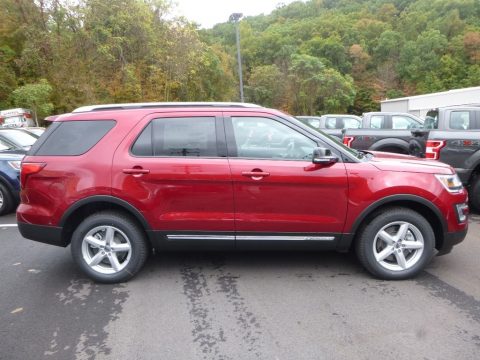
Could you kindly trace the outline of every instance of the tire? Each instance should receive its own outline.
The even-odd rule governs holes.
[[[4,184],[0,183],[0,215],[4,215],[10,212],[11,212],[12,208],[13,208],[14,202],[11,192],[9,190]]]
[[[381,279],[390,280],[400,280],[415,277],[426,265],[434,255],[435,236],[432,228],[428,221],[420,214],[408,208],[396,207],[382,210],[374,214],[373,219],[362,228],[355,244],[357,256],[361,264],[372,274]]]
[[[469,188],[469,195],[470,203],[473,209],[480,212],[480,175],[477,174],[474,178]]]
[[[73,233],[71,241],[71,251],[74,261],[86,275],[96,282],[103,283],[118,283],[127,281],[135,276],[145,264],[149,251],[144,232],[138,225],[127,216],[121,213],[108,211],[92,215],[83,220]]]

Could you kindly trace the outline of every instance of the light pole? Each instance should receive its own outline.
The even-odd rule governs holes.
[[[239,23],[239,20],[243,17],[243,13],[234,13],[230,15],[229,20],[230,21],[235,23],[236,35],[237,56],[238,68],[239,78],[240,94],[241,102],[244,102],[243,84],[242,69],[241,57],[240,46]]]

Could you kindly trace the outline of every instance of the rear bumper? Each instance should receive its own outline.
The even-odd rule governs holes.
[[[450,253],[453,247],[458,244],[464,240],[467,234],[468,228],[468,226],[463,230],[455,232],[451,232],[445,233],[444,240],[442,246],[439,250],[438,256],[439,255],[444,255]]]
[[[69,244],[66,241],[62,240],[62,228],[58,227],[38,225],[29,224],[21,222],[18,222],[18,228],[21,234],[24,238],[48,244],[58,246],[65,247]]]

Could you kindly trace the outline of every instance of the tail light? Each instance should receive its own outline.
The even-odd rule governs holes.
[[[343,139],[343,144],[349,147],[351,147],[352,142],[355,140],[355,137],[351,136],[344,136]]]
[[[24,188],[27,180],[30,175],[35,174],[41,171],[46,165],[46,163],[35,163],[25,162],[21,164],[21,172],[20,170],[21,176],[21,187]]]
[[[445,140],[428,140],[426,143],[426,151],[425,156],[427,159],[438,160],[440,156],[440,150],[445,146],[446,142]]]

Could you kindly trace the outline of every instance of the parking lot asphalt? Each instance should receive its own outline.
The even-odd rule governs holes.
[[[407,359],[480,359],[480,215],[472,215],[467,239],[449,255],[434,258],[426,270],[417,279],[392,282],[376,280],[366,273],[351,254],[290,252],[280,253],[182,253],[160,254],[151,257],[143,271],[129,283],[118,285],[97,285],[85,278],[72,262],[69,249],[58,248],[23,239],[15,226],[1,225],[15,223],[14,215],[0,217],[0,359],[225,359],[375,359],[384,358]]]

